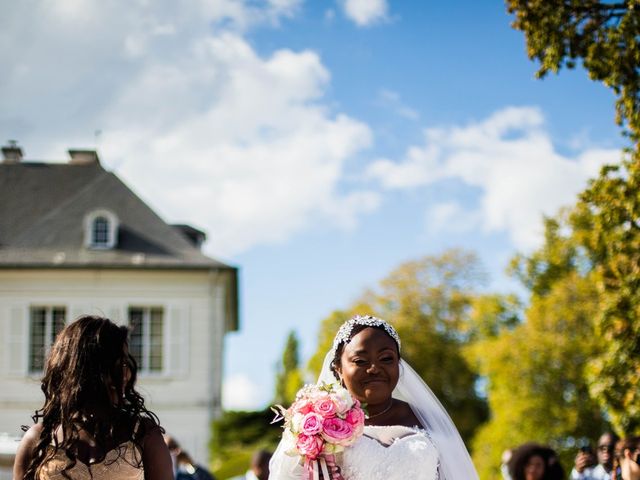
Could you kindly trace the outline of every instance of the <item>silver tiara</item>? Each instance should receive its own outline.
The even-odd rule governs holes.
[[[343,343],[347,343],[350,339],[353,328],[357,325],[372,327],[382,327],[388,335],[392,337],[397,344],[399,351],[401,344],[400,339],[394,327],[385,321],[376,317],[368,315],[364,316],[357,315],[344,323],[339,329],[334,339],[330,358],[334,358],[338,346]]]

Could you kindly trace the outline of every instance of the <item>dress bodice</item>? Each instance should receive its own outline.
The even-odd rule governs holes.
[[[355,443],[335,457],[345,480],[438,480],[439,456],[437,449],[425,430],[401,426],[365,426],[364,433]],[[304,471],[299,457],[289,457],[279,448],[271,462],[270,480],[301,480]]]
[[[366,426],[362,437],[351,447],[346,449],[342,455],[342,474],[346,480],[436,480],[438,476],[438,453],[433,443],[425,431],[421,429],[401,426]]]
[[[78,460],[75,465],[66,471],[67,478],[62,473],[70,461],[63,450],[57,451],[53,458],[46,462],[42,469],[38,480],[62,480],[68,478],[75,480],[144,480],[144,473],[141,463],[139,450],[131,440],[110,451],[101,462],[88,465]]]

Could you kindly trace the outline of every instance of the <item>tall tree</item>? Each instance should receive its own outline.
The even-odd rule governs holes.
[[[531,303],[525,314],[525,321],[512,330],[504,329],[496,336],[489,336],[469,346],[467,352],[486,379],[491,419],[480,428],[473,442],[473,458],[482,479],[499,478],[500,455],[506,449],[528,441],[549,443],[559,450],[567,467],[575,453],[575,447],[567,445],[566,439],[593,439],[604,427],[605,423],[597,402],[589,394],[586,371],[591,357],[597,353],[600,346],[594,334],[593,312],[597,309],[597,295],[591,279],[581,278],[575,271],[555,282],[545,296],[532,296]]]
[[[475,389],[478,377],[463,355],[462,349],[470,337],[468,322],[470,309],[476,295],[475,291],[485,278],[475,255],[458,250],[450,250],[439,256],[430,256],[402,264],[379,283],[379,287],[368,291],[347,310],[334,312],[322,322],[317,351],[309,365],[316,369],[320,367],[325,354],[339,325],[355,313],[376,315],[393,323],[402,340],[402,355],[426,381],[448,410],[466,441],[470,440],[475,430],[487,417],[486,403]]]
[[[279,367],[276,375],[275,394],[275,403],[287,406],[291,404],[295,398],[297,392],[303,384],[302,374],[299,367],[299,343],[295,332],[291,331],[288,335],[282,356],[282,361]]]
[[[636,141],[640,138],[640,75],[638,69],[640,62],[640,0],[605,1],[583,0],[506,0],[508,12],[515,14],[513,27],[525,33],[529,58],[539,60],[540,66],[537,75],[543,78],[549,71],[556,72],[562,67],[574,68],[579,59],[592,79],[602,82],[613,90],[617,97],[616,108],[616,121],[626,126]]]
[[[589,375],[592,395],[600,400],[618,431],[627,433],[640,430],[640,157],[636,153],[620,165],[605,168],[581,195],[571,219],[574,236],[589,256],[600,298],[600,307],[597,313],[596,332],[604,347],[603,351],[591,364]]]
[[[640,427],[640,223],[640,97],[640,0],[627,0],[612,2],[585,0],[507,0],[507,9],[516,16],[513,26],[525,33],[529,57],[540,61],[539,77],[551,71],[557,72],[562,66],[573,68],[580,59],[592,79],[601,81],[612,89],[617,97],[615,120],[624,127],[632,142],[619,165],[605,167],[580,196],[571,217],[570,227],[578,247],[584,249],[588,261],[586,267],[592,270],[600,301],[596,313],[595,333],[606,347],[588,368],[592,396],[597,397],[619,431],[632,431]]]

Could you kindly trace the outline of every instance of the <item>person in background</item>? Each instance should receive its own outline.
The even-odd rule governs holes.
[[[58,335],[47,358],[41,385],[45,400],[43,407],[35,412],[34,423],[21,440],[15,458],[13,476],[14,480],[60,480],[64,479],[123,480],[172,480],[171,460],[162,436],[163,431],[156,416],[145,407],[144,400],[135,388],[137,368],[135,360],[128,352],[128,329],[99,316],[83,316],[65,327]]]
[[[588,445],[583,445],[579,450],[576,456],[574,466],[570,474],[570,480],[574,480],[591,479],[593,476],[593,470],[597,464],[597,460],[592,448]]]
[[[570,480],[610,480],[614,461],[614,449],[618,438],[614,433],[606,432],[599,437],[597,444],[597,460],[598,464],[594,467],[590,467],[588,455],[582,451],[577,454],[574,467],[571,472],[570,476]]]
[[[165,435],[164,439],[170,453],[173,465],[174,476],[175,480],[215,480],[215,478],[210,472],[200,465],[196,464],[195,462],[187,452],[183,450],[175,439],[169,435]]]
[[[252,457],[249,471],[245,475],[245,480],[268,480],[269,476],[269,465],[272,455],[269,451],[261,449],[255,452]]]
[[[509,473],[512,480],[564,480],[564,472],[555,451],[548,447],[533,443],[526,443],[515,449],[509,462]]]
[[[500,469],[503,480],[512,480],[509,472],[508,465],[512,457],[512,449],[507,449],[502,453],[501,460],[501,464]]]
[[[269,463],[273,453],[263,449],[260,449],[253,453],[250,463],[249,470],[243,475],[234,477],[229,480],[268,480],[269,476]]]
[[[614,469],[616,473],[616,479],[629,480],[640,480],[640,437],[630,437],[617,442],[615,453]]]

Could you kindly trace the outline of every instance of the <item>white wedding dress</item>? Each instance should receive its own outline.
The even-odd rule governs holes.
[[[439,457],[437,449],[425,431],[421,429],[402,426],[365,426],[364,433],[353,446],[346,448],[344,452],[337,456],[337,462],[340,466],[342,475],[345,480],[438,480]],[[301,480],[303,473],[303,468],[296,457],[284,457],[281,451],[272,461],[269,480]]]

